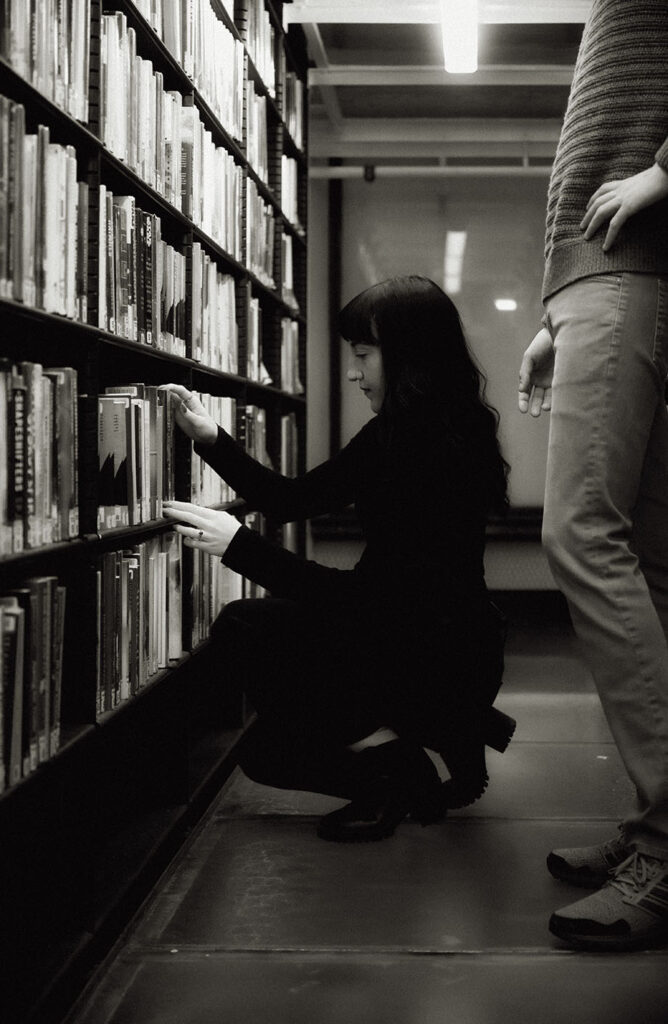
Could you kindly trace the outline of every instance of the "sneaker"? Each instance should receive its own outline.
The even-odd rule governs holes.
[[[609,881],[596,892],[552,915],[549,924],[550,932],[578,948],[591,949],[624,950],[645,949],[668,943],[668,860],[661,860],[635,851],[614,872]]]
[[[551,874],[556,878],[577,886],[584,887],[598,888],[608,880],[610,874],[633,852],[628,846],[625,835],[620,825],[620,835],[600,845],[554,850],[547,856],[547,867]]]

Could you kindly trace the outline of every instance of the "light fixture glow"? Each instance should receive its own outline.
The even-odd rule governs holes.
[[[509,298],[498,298],[494,303],[497,310],[502,311],[515,311],[517,308],[517,304],[516,300]]]
[[[442,36],[445,70],[451,73],[474,73],[477,69],[478,33],[478,0],[440,0]]]
[[[448,295],[458,294],[461,290],[463,261],[467,238],[467,233],[463,231],[455,231],[447,230],[446,235],[444,257],[444,289]]]

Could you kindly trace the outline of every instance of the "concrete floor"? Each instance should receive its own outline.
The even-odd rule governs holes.
[[[496,704],[519,719],[516,737],[505,755],[489,753],[490,787],[479,803],[428,829],[406,822],[390,840],[350,847],[318,841],[313,830],[318,816],[339,805],[338,800],[259,787],[235,772],[188,844],[162,880],[72,1017],[72,1024],[425,1024],[668,1024],[668,957],[665,951],[619,954],[576,953],[557,942],[546,929],[550,912],[577,899],[583,892],[551,879],[544,866],[550,848],[599,842],[611,836],[633,797],[588,676],[580,663],[567,630],[535,629],[510,636],[505,684]]]

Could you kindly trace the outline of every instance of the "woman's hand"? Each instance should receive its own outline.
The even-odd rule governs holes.
[[[547,328],[543,327],[534,338],[524,353],[519,374],[519,396],[518,400],[520,412],[525,413],[529,411],[533,417],[538,417],[542,411],[549,411],[551,407],[551,389],[554,366],[554,349],[551,336]]]
[[[186,546],[203,551],[213,556],[222,556],[241,525],[238,520],[226,512],[203,507],[189,502],[169,501],[163,503],[163,514],[168,518],[176,521],[175,530],[182,535]]]
[[[611,248],[623,224],[636,212],[653,204],[668,195],[668,173],[656,163],[643,171],[624,179],[605,183],[599,187],[589,200],[586,213],[580,225],[586,240],[591,239],[596,232],[604,223],[609,222],[606,236],[602,247],[604,252]]]
[[[162,385],[160,389],[168,393],[171,405],[174,411],[176,421],[179,426],[190,439],[203,445],[213,445],[218,437],[218,428],[214,419],[207,413],[198,397],[182,385],[170,383],[166,385]]]

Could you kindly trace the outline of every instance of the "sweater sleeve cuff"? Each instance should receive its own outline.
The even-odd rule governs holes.
[[[228,442],[234,443],[232,438],[224,431],[222,427],[218,426],[218,434],[216,439],[213,444],[203,444],[196,442],[193,445],[195,453],[207,463],[214,457],[214,453],[224,453],[228,446]]]
[[[255,535],[253,531],[242,525],[234,535],[222,557],[223,564],[239,574],[244,575],[249,571],[249,562],[253,562],[254,541]]]
[[[655,161],[663,170],[668,172],[668,137],[657,151],[655,155]]]

